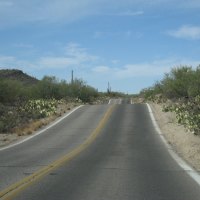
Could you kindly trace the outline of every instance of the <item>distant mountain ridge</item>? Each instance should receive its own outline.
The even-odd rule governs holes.
[[[33,77],[28,75],[22,71],[17,69],[0,69],[0,80],[3,79],[7,79],[16,80],[28,85],[36,84],[39,80]]]

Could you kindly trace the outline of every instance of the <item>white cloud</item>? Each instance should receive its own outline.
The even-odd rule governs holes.
[[[16,66],[25,67],[29,66],[35,69],[41,68],[39,69],[53,69],[74,68],[81,68],[79,67],[85,68],[95,62],[99,59],[98,57],[91,54],[90,54],[86,48],[82,48],[79,44],[75,43],[70,43],[65,47],[63,49],[63,53],[64,54],[55,56],[56,55],[48,56],[42,56],[30,62],[24,60],[20,60],[15,57],[9,56],[0,56],[0,66],[6,67],[10,67],[10,66],[14,67]],[[18,43],[20,44],[15,44],[20,47],[24,47],[28,48],[29,46],[22,44]]]
[[[66,68],[66,67],[75,65],[79,64],[79,61],[75,59],[63,57],[42,57],[38,62],[38,66],[41,66],[43,68],[53,68],[57,69],[62,68]]]
[[[33,71],[38,69],[43,70],[54,69],[58,70],[65,69],[72,69],[70,68],[78,69],[86,73],[92,73],[97,75],[102,78],[109,77],[116,80],[120,80],[128,78],[141,77],[150,77],[161,76],[165,73],[169,72],[172,67],[183,65],[187,65],[196,67],[200,64],[200,60],[193,60],[181,58],[174,58],[154,60],[155,61],[140,63],[134,63],[126,64],[119,66],[121,62],[117,60],[111,60],[110,62],[112,66],[106,65],[101,65],[102,59],[96,56],[91,55],[88,50],[75,43],[69,43],[64,49],[63,55],[57,56],[41,56],[41,57],[31,61],[25,60],[21,60],[15,57],[11,56],[6,56],[0,55],[0,68],[14,68],[19,67],[26,70],[28,69]],[[115,65],[119,67],[111,67]]]
[[[93,38],[97,39],[100,38],[104,37],[108,34],[106,32],[100,31],[96,31],[93,36]]]
[[[65,47],[64,48],[64,54],[61,56],[55,56],[41,57],[38,62],[37,60],[38,66],[45,68],[56,68],[54,69],[73,67],[81,67],[86,63],[91,63],[99,59],[97,58],[99,57],[90,54],[88,53],[86,48],[82,48],[79,44],[75,43],[70,43]]]
[[[129,74],[133,76],[153,76],[162,76],[166,73],[170,72],[172,67],[177,67],[182,65],[186,65],[195,67],[200,64],[200,60],[198,61],[188,59],[180,58],[170,58],[166,59],[160,60],[155,60],[151,62],[147,63],[145,63],[130,65],[125,66],[124,70],[124,75],[130,76],[129,75]],[[123,73],[121,76],[120,74],[118,75],[123,77]]]
[[[122,34],[125,35],[125,32],[121,33],[123,32],[118,32],[104,31],[97,31],[95,32],[93,37],[96,39],[103,38],[111,37],[122,36]]]
[[[96,56],[92,55],[88,53],[86,48],[82,48],[79,44],[75,43],[70,43],[66,46],[65,51],[66,56],[67,56],[76,60],[80,63],[82,62],[93,61],[97,60],[99,58]]]
[[[0,54],[0,64],[13,63],[15,61],[15,57],[11,56],[1,56]]]
[[[92,63],[99,59],[97,58],[99,57],[89,54],[86,48],[82,48],[79,44],[75,43],[70,43],[65,47],[64,48],[64,54],[61,56],[53,56],[41,57],[37,63],[38,63],[38,65],[44,68],[56,68],[54,69],[61,68],[78,67],[82,67],[84,64],[88,63]]]
[[[115,65],[120,63],[120,60],[114,59],[110,61],[112,62],[111,63]]]
[[[169,71],[171,66],[157,65],[153,63],[141,63],[139,64],[129,64],[124,66],[120,69],[118,69],[115,73],[115,75],[117,79],[121,79],[135,77],[151,77],[160,76]]]
[[[0,23],[1,27],[13,26],[26,22],[44,22],[46,23],[57,22],[59,21],[64,23],[73,21],[81,18],[88,15],[92,14],[96,9],[92,9],[94,2],[90,0],[83,0],[85,1],[79,0],[76,1],[72,0],[61,0],[57,1],[51,0],[46,0],[42,1],[38,0],[29,0],[31,1],[23,0],[19,0],[14,3],[10,0],[9,2],[5,1],[0,2]]]
[[[118,90],[125,91],[129,91],[130,93],[134,92],[138,92],[143,88],[148,87],[152,85],[157,81],[161,80],[165,73],[169,73],[173,67],[177,67],[181,65],[193,66],[194,68],[200,64],[200,60],[194,60],[179,58],[170,58],[166,59],[160,59],[152,61],[126,64],[119,66],[119,62],[117,67],[112,67],[113,65],[110,66],[104,65],[97,66],[91,69],[91,73],[85,74],[84,79],[85,79],[94,85],[102,90],[106,89],[108,81],[109,81],[114,91]]]
[[[6,56],[0,55],[0,69],[18,69],[22,70],[27,73],[30,73],[31,76],[31,73],[37,69],[37,65],[36,67],[35,63],[25,60],[21,60],[13,56]]]
[[[106,13],[108,14],[102,13],[102,15],[115,16],[131,16],[129,17],[133,16],[137,16],[145,14],[144,13],[144,11],[132,11],[128,10],[128,11],[121,12],[111,13]]]
[[[171,36],[178,38],[187,39],[191,39],[195,40],[200,39],[200,26],[191,26],[185,25],[176,30],[171,30],[166,33],[169,34]]]
[[[138,15],[143,15],[144,14],[144,11],[126,11],[126,12],[121,12],[121,13],[113,14],[113,15],[118,15],[118,16],[138,16]],[[112,14],[111,14],[112,15]]]
[[[104,75],[110,76],[110,78],[117,80],[122,80],[127,78],[142,77],[155,77],[162,76],[166,73],[170,72],[171,68],[176,67],[182,65],[186,65],[195,67],[199,65],[200,64],[200,60],[193,60],[177,58],[168,58],[170,59],[156,60],[151,62],[139,63],[127,64],[123,66],[115,68],[110,67],[106,66],[99,66],[92,69],[93,72]]]
[[[112,70],[110,67],[106,66],[98,66],[92,69],[93,72],[102,73],[107,73]]]
[[[26,60],[21,60],[15,57],[11,56],[4,56],[0,55],[0,69],[11,68],[15,68],[20,69],[27,73],[31,75],[40,75],[36,78],[40,78],[45,75],[51,74],[57,76],[59,78],[66,78],[63,74],[72,69],[74,69],[77,77],[80,77],[87,81],[92,85],[101,89],[106,88],[106,84],[109,80],[112,84],[113,88],[119,88],[125,85],[128,89],[130,86],[130,81],[133,85],[137,84],[140,88],[148,86],[149,82],[147,84],[145,80],[151,80],[152,84],[166,73],[170,72],[172,67],[176,67],[182,65],[186,65],[195,67],[200,64],[200,60],[193,60],[181,58],[176,58],[160,59],[152,61],[146,62],[134,63],[126,64],[119,66],[121,62],[117,63],[118,67],[113,67],[114,65],[110,60],[111,66],[101,64],[101,59],[95,60],[95,62],[91,61],[87,59],[82,60],[80,54],[84,53],[90,56],[86,49],[79,47],[81,46],[73,44],[67,46],[66,56],[55,56],[41,57],[35,60],[30,61]],[[80,49],[76,51],[77,48],[81,48]]]
[[[44,8],[45,11],[43,15],[43,19],[46,20],[55,21],[62,20],[73,21],[80,18],[94,13],[96,9],[95,8],[95,1],[87,0],[81,1],[83,0],[76,0],[78,1],[70,0],[63,0],[57,1],[51,0],[44,4],[45,10]],[[94,7],[94,9],[91,8]]]
[[[132,16],[143,15],[144,11],[139,9],[144,8],[144,10],[149,9],[158,9],[164,7],[168,8],[175,7],[183,7],[187,8],[187,6],[191,8],[195,7],[200,6],[199,0],[187,0],[183,2],[179,0],[122,0],[75,0],[61,0],[57,1],[53,0],[28,0],[22,0],[13,1],[0,0],[0,26],[8,26],[20,24],[26,22],[41,22],[50,23],[55,22],[66,23],[71,22],[75,20],[81,19],[86,16],[95,15],[102,15],[105,13],[118,13],[113,15]],[[121,12],[120,10],[125,10],[125,12]],[[131,11],[134,9],[135,11]]]
[[[98,39],[111,37],[126,38],[124,39],[128,38],[133,37],[137,39],[139,39],[144,35],[140,32],[128,30],[126,31],[118,31],[114,32],[110,31],[98,31],[94,32],[93,37],[94,39]]]

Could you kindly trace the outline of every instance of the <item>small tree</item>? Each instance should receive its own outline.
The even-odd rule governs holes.
[[[161,82],[163,86],[163,92],[165,96],[169,98],[173,98],[188,97],[189,95],[189,90],[193,77],[193,72],[192,67],[182,66],[184,67],[173,68],[169,74],[165,74],[165,76],[163,80]]]
[[[21,82],[14,80],[8,80],[4,79],[0,81],[0,102],[5,103],[9,103],[17,101],[21,96],[22,98],[23,94],[22,86]]]
[[[41,98],[48,99],[53,98],[58,99],[59,97],[59,90],[58,79],[57,81],[56,77],[52,76],[53,77],[49,76],[45,76],[37,85],[35,93],[35,95],[37,98]]]

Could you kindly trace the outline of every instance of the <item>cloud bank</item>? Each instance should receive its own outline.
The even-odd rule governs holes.
[[[0,0],[0,23],[1,27],[10,26],[14,26],[18,24],[25,23],[36,22],[51,23],[55,22],[66,23],[81,19],[87,16],[102,14],[106,13],[111,15],[115,12],[115,15],[126,16],[130,16],[143,15],[145,10],[151,9],[158,9],[175,7],[179,7],[182,9],[191,9],[195,8],[200,7],[200,3],[199,0],[187,0],[183,2],[180,0],[148,0],[150,1],[142,0],[84,0],[61,0],[57,1],[53,0],[42,0],[44,1],[36,0],[18,0],[16,1],[12,0]],[[144,10],[141,10],[142,7]],[[122,10],[119,12],[117,11]],[[121,11],[124,10],[124,12]]]
[[[171,30],[167,32],[167,34],[173,37],[182,39],[186,39],[199,40],[200,38],[200,26],[193,26],[185,25],[181,27],[176,30]]]

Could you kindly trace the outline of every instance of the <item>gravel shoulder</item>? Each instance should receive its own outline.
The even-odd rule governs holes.
[[[174,113],[168,112],[166,113],[162,111],[162,105],[153,103],[150,103],[150,105],[154,114],[154,116],[160,128],[164,135],[164,136],[168,142],[179,155],[194,168],[198,171],[200,171],[200,136],[196,136],[193,134],[187,131],[186,130],[183,126],[178,124]]]

